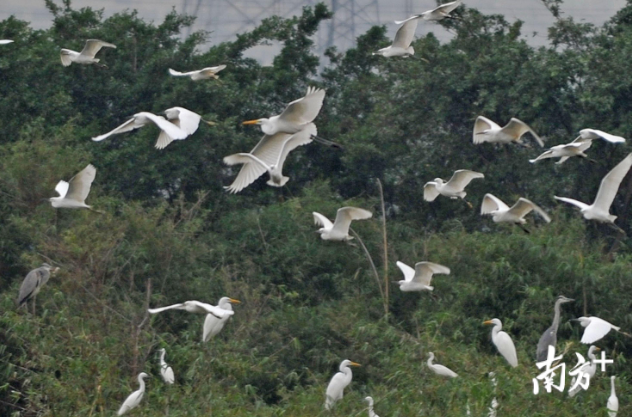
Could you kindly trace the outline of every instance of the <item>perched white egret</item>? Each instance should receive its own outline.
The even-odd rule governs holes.
[[[203,336],[202,341],[207,342],[213,337],[219,333],[223,328],[230,316],[225,316],[221,318],[218,318],[212,314],[207,314],[205,320],[203,327]],[[227,297],[222,297],[219,301],[217,307],[218,307],[224,310],[232,311],[232,304],[237,304],[241,301]]]
[[[213,67],[207,67],[200,70],[193,71],[187,72],[179,72],[172,69],[171,68],[168,70],[170,75],[177,77],[190,77],[192,81],[196,81],[213,78],[217,80],[219,77],[217,73],[226,68],[226,64]]]
[[[380,417],[374,412],[373,408],[374,404],[373,398],[371,396],[367,396],[366,398],[365,396],[365,400],[368,404],[368,416],[371,417]]]
[[[165,348],[160,348],[160,364],[161,370],[160,368],[161,375],[165,383],[169,384],[173,384],[175,379],[174,374],[172,367],[167,364],[164,359],[166,352]]]
[[[450,269],[442,265],[430,262],[419,262],[415,264],[415,269],[399,261],[395,264],[398,266],[404,275],[404,280],[397,281],[400,287],[400,290],[405,292],[416,291],[422,291],[424,290],[431,291],[435,288],[430,285],[433,274],[450,274]]]
[[[250,153],[240,153],[227,156],[223,160],[226,165],[244,164],[239,173],[231,185],[225,188],[232,193],[237,193],[249,185],[266,172],[268,172],[270,177],[267,184],[274,187],[281,187],[285,185],[290,178],[282,175],[282,171],[284,162],[290,152],[298,147],[311,143],[313,138],[317,133],[316,127],[313,123],[309,123],[303,129],[298,132],[293,134],[283,133],[280,132],[273,135],[264,135],[258,144],[254,147]]]
[[[267,135],[274,135],[279,132],[293,134],[299,132],[316,118],[319,113],[322,106],[325,95],[325,90],[319,89],[312,87],[308,87],[307,92],[305,96],[290,103],[281,114],[267,118],[256,119],[243,122],[244,125],[260,125],[263,132]]]
[[[528,199],[520,198],[510,209],[502,200],[489,193],[484,196],[481,208],[481,215],[492,215],[493,221],[497,223],[504,222],[516,224],[520,226],[524,231],[528,233],[528,230],[522,226],[526,221],[523,217],[532,211],[536,211],[548,224],[551,220],[546,212]]]
[[[555,199],[566,202],[579,207],[581,212],[585,219],[590,220],[594,220],[605,223],[613,223],[617,217],[609,213],[610,209],[620,185],[632,165],[632,152],[616,166],[602,179],[601,184],[594,202],[590,205],[584,203],[570,198],[553,196]]]
[[[138,375],[138,381],[140,386],[138,390],[130,394],[124,402],[118,411],[117,415],[120,416],[131,410],[139,405],[144,395],[145,391],[145,385],[144,378],[148,378],[150,376],[143,372]]]
[[[40,292],[41,288],[46,284],[52,274],[55,274],[60,268],[53,268],[47,263],[43,263],[41,266],[31,271],[27,274],[20,287],[17,301],[18,307],[26,304],[29,300],[33,300],[33,314],[35,314],[36,295]]]
[[[235,313],[231,310],[228,310],[195,300],[185,301],[186,302],[148,310],[149,314],[156,314],[170,309],[183,310],[191,313],[202,314],[211,314],[220,319],[224,317],[232,316]]]
[[[439,364],[432,364],[435,357],[433,352],[429,352],[429,357],[427,361],[428,367],[435,373],[439,375],[447,377],[454,378],[458,376],[455,372],[444,366]]]
[[[90,164],[78,173],[67,182],[62,180],[56,185],[55,190],[59,193],[59,197],[52,197],[48,199],[51,203],[52,207],[57,208],[73,208],[71,209],[85,208],[102,213],[101,211],[95,210],[90,206],[85,204],[85,200],[90,192],[91,185],[95,178],[96,174],[96,168]]]
[[[187,137],[195,133],[197,130],[201,121],[209,125],[215,125],[215,123],[210,121],[205,120],[198,114],[182,107],[173,107],[164,111],[167,120],[187,133]],[[178,139],[170,136],[165,130],[161,130],[155,146],[158,149],[163,149],[171,143],[175,139],[179,140],[184,138]]]
[[[494,319],[485,321],[483,324],[493,324],[494,326],[492,330],[492,340],[499,352],[513,368],[518,366],[518,361],[516,349],[510,336],[506,332],[502,331],[502,323],[499,319],[495,318]]]
[[[607,133],[599,130],[591,129],[584,129],[580,131],[580,135],[571,143],[558,145],[552,147],[547,151],[543,153],[535,159],[531,159],[530,162],[534,163],[540,160],[550,158],[562,158],[555,164],[561,164],[571,157],[577,156],[586,158],[587,156],[584,152],[592,145],[592,141],[596,139],[602,139],[611,143],[621,143],[625,142],[625,138]]]
[[[616,417],[619,407],[619,403],[618,398],[616,395],[615,385],[615,381],[616,377],[611,375],[611,394],[607,402],[607,406],[609,417]]]
[[[453,174],[449,181],[445,182],[440,178],[435,178],[434,181],[427,182],[424,186],[424,200],[429,201],[434,201],[439,194],[454,199],[459,198],[464,199],[466,195],[465,188],[473,179],[480,178],[484,178],[484,174],[469,170],[456,170]]]
[[[164,144],[165,139],[161,140],[163,131],[171,140],[165,140],[169,143],[173,140],[178,140],[185,139],[189,134],[184,128],[180,128],[163,117],[147,112],[141,112],[136,114],[129,120],[113,130],[105,134],[92,138],[93,141],[101,141],[113,135],[131,131],[142,127],[152,122],[158,126],[162,131],[156,144],[157,148],[163,144]]]
[[[583,364],[578,370],[580,373],[577,375],[585,374],[588,378],[589,382],[594,376],[596,372],[597,368],[597,364],[595,363],[596,357],[594,354],[595,351],[599,351],[601,349],[595,346],[590,346],[588,351],[588,355],[589,361]],[[577,376],[574,376],[571,382],[570,388],[568,392],[569,397],[573,397],[582,390],[582,386],[578,384],[573,390],[573,386],[577,380]]]
[[[461,0],[457,0],[452,2],[443,4],[434,9],[426,11],[420,14],[412,16],[404,21],[395,21],[396,24],[404,23],[412,19],[416,19],[420,18],[427,21],[438,21],[442,20],[446,18],[456,19],[449,14],[461,4]]]
[[[12,43],[15,41],[13,40],[0,40],[0,45],[2,45]]]
[[[341,362],[339,368],[339,372],[333,376],[326,390],[325,409],[330,410],[335,403],[335,402],[343,398],[343,394],[344,388],[350,384],[352,380],[352,372],[349,366],[359,366],[361,365],[346,359]]]
[[[510,142],[522,143],[521,138],[524,134],[529,133],[534,137],[540,146],[544,146],[542,139],[525,123],[518,119],[512,118],[508,124],[501,128],[498,124],[482,116],[478,116],[475,122],[473,133],[473,144],[479,144],[484,142],[497,143],[512,143]]]
[[[400,56],[409,56],[414,55],[414,48],[410,45],[414,38],[418,22],[418,17],[412,17],[403,22],[403,24],[397,31],[392,45],[381,49],[372,54],[375,55],[381,55],[385,57]]]
[[[321,214],[316,212],[312,212],[315,224],[322,226],[318,231],[322,240],[348,241],[354,239],[349,234],[350,223],[354,220],[360,220],[372,218],[372,213],[369,211],[364,209],[353,207],[344,207],[339,209],[338,210],[334,223]]]
[[[91,64],[98,64],[100,60],[94,57],[103,47],[116,48],[116,46],[110,43],[95,39],[88,39],[86,42],[84,47],[80,53],[69,49],[61,49],[60,55],[63,66],[68,66],[73,63],[86,65]]]
[[[582,327],[586,327],[581,339],[581,343],[587,344],[591,344],[599,340],[609,333],[613,329],[619,332],[620,328],[604,320],[594,316],[590,317],[580,317],[577,319],[573,319],[573,321],[579,321]]]

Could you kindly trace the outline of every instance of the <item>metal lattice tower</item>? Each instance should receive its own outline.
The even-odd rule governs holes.
[[[262,19],[275,15],[283,17],[289,17],[299,15],[305,6],[314,6],[319,0],[182,0],[182,12],[192,15],[197,16],[196,29],[202,29],[212,32],[212,38],[217,42],[229,40],[237,34],[251,30],[259,24]],[[354,44],[357,36],[367,31],[371,26],[381,24],[378,0],[324,0],[330,10],[334,13],[334,17],[323,24],[315,38],[317,49],[320,53],[330,46],[337,46],[339,50],[343,50]]]

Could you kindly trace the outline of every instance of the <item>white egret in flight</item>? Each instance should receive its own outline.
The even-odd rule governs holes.
[[[616,377],[611,375],[611,394],[607,402],[607,406],[609,417],[616,417],[619,407],[619,403],[618,398],[616,395],[615,385],[615,381]]]
[[[402,26],[398,30],[393,41],[392,45],[381,49],[372,54],[375,55],[381,55],[385,57],[400,56],[409,56],[414,55],[414,48],[410,45],[414,38],[418,22],[418,17],[413,17],[404,21]]]
[[[209,125],[214,125],[216,123],[202,119],[200,115],[182,107],[172,107],[164,111],[167,120],[184,131],[189,135],[194,134],[197,130],[201,121]],[[158,149],[163,149],[171,143],[175,138],[171,137],[165,130],[161,130],[155,146]]]
[[[308,87],[307,92],[305,96],[289,103],[285,109],[281,114],[267,118],[256,119],[243,122],[244,125],[260,125],[263,132],[267,135],[274,135],[279,132],[293,134],[302,130],[317,117],[322,106],[325,95],[325,90],[319,89],[312,87]]]
[[[434,9],[426,11],[420,14],[411,17],[403,21],[395,21],[396,24],[404,23],[412,19],[416,19],[420,18],[427,21],[438,21],[442,20],[446,18],[456,19],[449,14],[461,4],[461,0],[455,1],[443,4]]]
[[[373,408],[374,404],[373,398],[371,396],[367,396],[366,398],[365,396],[365,400],[368,404],[368,416],[371,417],[380,417],[374,412]]]
[[[221,318],[218,318],[212,314],[207,314],[205,320],[203,327],[203,336],[202,341],[207,342],[213,337],[219,333],[223,328],[230,316],[227,315]],[[227,297],[222,297],[219,301],[217,307],[218,307],[224,310],[232,311],[232,304],[237,304],[241,301]]]
[[[156,314],[170,309],[183,310],[191,313],[202,314],[211,314],[220,319],[224,317],[231,316],[235,313],[231,310],[228,310],[205,303],[193,300],[185,301],[186,302],[148,310],[149,314]]]
[[[424,186],[424,200],[432,202],[436,199],[439,194],[454,199],[459,198],[464,199],[466,195],[465,188],[473,179],[480,178],[484,178],[484,174],[469,170],[456,170],[448,182],[444,182],[441,178],[435,178],[434,181],[427,182]]]
[[[372,213],[369,211],[364,209],[353,207],[344,207],[339,209],[338,210],[334,223],[321,214],[316,212],[312,213],[316,225],[323,226],[317,231],[320,235],[321,239],[325,240],[348,241],[354,239],[349,234],[350,223],[354,220],[360,220],[372,218]]]
[[[249,185],[266,172],[269,173],[270,178],[267,184],[274,187],[281,187],[285,185],[290,178],[282,175],[282,171],[284,162],[290,152],[298,147],[311,143],[313,138],[317,133],[316,127],[313,123],[309,123],[300,131],[294,134],[282,133],[280,132],[273,135],[264,135],[258,144],[254,147],[250,153],[240,153],[227,156],[224,159],[224,163],[228,165],[243,164],[239,173],[231,185],[225,188],[232,193],[237,193]]]
[[[62,180],[56,185],[55,190],[59,193],[59,197],[52,197],[48,199],[51,203],[52,207],[57,208],[73,208],[71,209],[86,208],[101,213],[100,211],[94,209],[90,206],[85,204],[85,200],[90,192],[91,185],[95,178],[96,174],[96,168],[90,164],[78,173],[67,182]]]
[[[610,209],[620,185],[632,165],[632,152],[616,166],[602,179],[601,184],[594,202],[590,205],[584,203],[570,198],[553,196],[555,199],[566,202],[579,207],[581,212],[585,219],[590,220],[594,220],[605,223],[613,223],[617,217],[609,213]]]
[[[41,266],[31,271],[27,274],[20,287],[17,301],[18,307],[26,304],[29,300],[33,300],[33,314],[35,314],[36,295],[40,292],[41,288],[46,284],[52,274],[55,274],[60,268],[53,268],[47,263],[43,263]]]
[[[609,333],[611,329],[620,330],[620,327],[614,325],[600,318],[592,316],[593,317],[581,317],[572,320],[579,321],[582,327],[586,327],[581,339],[581,343],[587,344],[591,344],[599,340]]]
[[[141,112],[136,114],[129,120],[113,130],[105,134],[92,138],[93,141],[101,141],[113,135],[131,131],[142,127],[150,123],[153,123],[159,127],[162,131],[156,144],[157,148],[162,145],[166,146],[165,142],[170,142],[173,140],[178,140],[185,139],[189,134],[187,131],[166,120],[164,117],[147,112]],[[163,131],[171,140],[161,139]]]
[[[2,45],[12,43],[15,41],[11,40],[0,40],[0,45]]]
[[[529,200],[521,197],[510,209],[502,200],[489,193],[484,196],[481,208],[481,215],[492,215],[493,221],[497,223],[503,222],[512,223],[520,226],[525,232],[530,233],[527,229],[521,226],[527,222],[523,217],[532,211],[536,211],[548,224],[551,220],[547,213],[538,206]]]
[[[510,336],[506,332],[502,331],[502,323],[499,319],[495,318],[494,319],[485,321],[483,324],[493,324],[494,326],[492,330],[492,340],[499,352],[513,368],[518,366],[518,360],[515,346]]]
[[[478,116],[475,122],[473,133],[473,144],[479,144],[484,142],[497,143],[518,143],[522,145],[521,138],[524,134],[529,133],[534,137],[540,146],[544,146],[542,139],[525,123],[518,119],[512,118],[508,124],[501,128],[498,124],[482,116]]]
[[[145,391],[145,385],[144,378],[148,378],[150,376],[143,372],[138,375],[138,381],[140,386],[138,390],[130,394],[124,402],[118,411],[117,415],[120,416],[126,413],[139,405],[144,395]]]
[[[103,47],[112,48],[116,48],[116,46],[110,43],[95,39],[88,39],[85,45],[81,52],[77,52],[69,49],[61,49],[60,55],[62,64],[67,67],[73,63],[86,65],[91,64],[98,64],[100,60],[94,57]]]
[[[554,146],[536,158],[529,160],[532,164],[540,160],[550,158],[561,158],[556,164],[561,164],[571,157],[577,156],[586,158],[587,156],[584,152],[592,145],[592,141],[596,139],[602,139],[611,143],[625,143],[625,138],[594,129],[582,129],[580,134],[573,142]]]
[[[404,280],[397,281],[400,287],[400,290],[405,292],[416,291],[422,291],[424,290],[431,291],[435,288],[430,285],[433,274],[450,274],[450,269],[442,265],[430,262],[419,262],[415,264],[415,269],[397,260],[397,265],[404,275]]]
[[[337,401],[343,398],[343,390],[352,382],[352,372],[349,366],[359,366],[361,365],[346,359],[341,362],[339,368],[339,372],[333,376],[326,390],[325,409],[330,410]]]
[[[599,351],[601,349],[595,346],[590,346],[588,351],[588,355],[589,361],[585,363],[578,369],[579,373],[578,376],[584,374],[588,377],[588,382],[593,378],[596,372],[597,368],[597,363],[595,363],[596,357],[594,354],[595,351]],[[579,393],[582,387],[579,384],[573,388],[577,380],[577,376],[574,376],[571,382],[570,388],[568,392],[569,397],[574,397],[578,393]]]
[[[447,377],[454,378],[458,376],[455,372],[444,366],[439,364],[433,364],[434,356],[434,352],[429,352],[429,357],[427,361],[427,365],[432,371],[438,375]]]
[[[159,350],[161,355],[160,358],[160,364],[161,370],[160,368],[161,375],[165,383],[169,384],[173,384],[175,379],[174,374],[172,367],[167,364],[164,359],[166,351],[163,347]]]
[[[171,68],[168,70],[171,75],[177,77],[190,77],[192,81],[196,81],[213,78],[217,80],[220,77],[215,74],[226,68],[226,64],[213,67],[207,67],[200,70],[193,71],[187,72],[179,72],[172,69]]]
[[[554,318],[552,324],[542,335],[538,342],[536,356],[538,362],[542,362],[547,359],[548,351],[548,346],[556,347],[557,333],[559,326],[561,311],[561,304],[574,301],[575,300],[563,296],[559,296],[556,301],[554,307]]]

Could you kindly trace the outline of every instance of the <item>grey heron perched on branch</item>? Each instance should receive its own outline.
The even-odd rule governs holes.
[[[561,304],[573,301],[575,300],[563,296],[559,296],[555,302],[554,311],[554,318],[551,326],[544,332],[539,340],[537,347],[537,361],[540,362],[547,360],[548,347],[549,345],[555,348],[557,339],[557,332],[559,327],[561,310]]]
[[[35,307],[36,303],[35,300],[36,296],[49,279],[52,273],[53,274],[59,270],[59,268],[54,269],[47,263],[43,263],[40,267],[33,270],[28,273],[21,285],[17,301],[18,308],[32,299],[33,301],[33,314],[35,314]]]

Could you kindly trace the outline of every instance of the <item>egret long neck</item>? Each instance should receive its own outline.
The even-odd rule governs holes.
[[[161,366],[167,365],[166,364],[165,362],[164,359],[166,352],[165,350],[162,350],[160,360]]]
[[[139,374],[138,380],[140,387],[139,386],[139,391],[145,392],[145,387],[144,376],[140,375]]]
[[[611,396],[616,396],[615,385],[615,377],[611,377]]]

